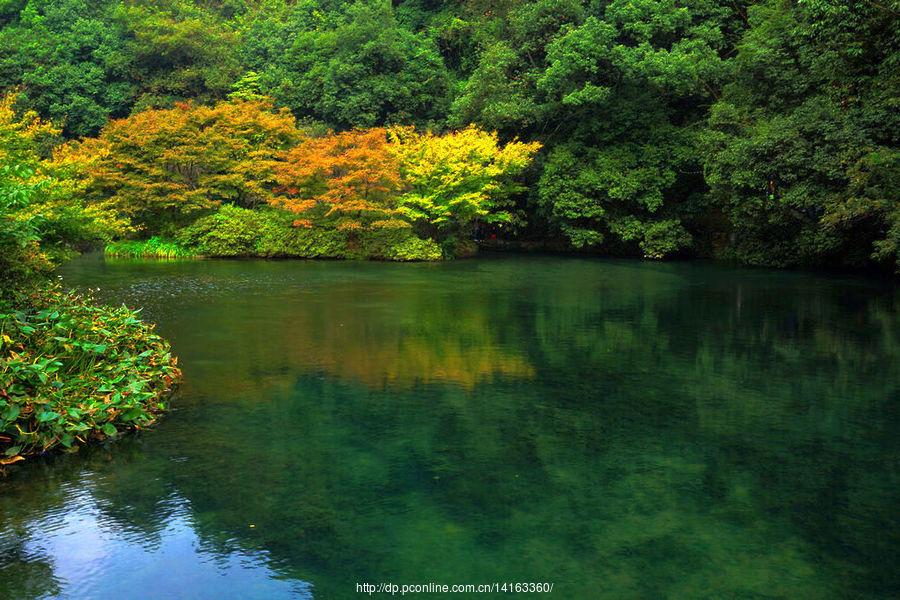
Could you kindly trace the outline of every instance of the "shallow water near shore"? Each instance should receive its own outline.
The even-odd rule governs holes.
[[[358,598],[357,584],[469,584],[550,582],[556,598],[886,598],[900,595],[900,435],[900,291],[889,282],[710,265],[522,256],[427,264],[297,261],[110,261],[88,254],[63,266],[64,284],[98,290],[99,300],[136,306],[171,342],[186,376],[172,412],[156,429],[104,446],[29,462],[0,482],[0,598]]]

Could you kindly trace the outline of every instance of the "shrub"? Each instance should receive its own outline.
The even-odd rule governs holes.
[[[351,250],[349,244],[349,234],[345,231],[322,227],[289,227],[286,229],[267,233],[260,241],[258,249],[261,256],[274,257],[319,258],[333,258],[337,259],[358,258]]]
[[[202,255],[219,257],[256,255],[257,243],[264,230],[281,227],[286,229],[289,224],[288,218],[281,218],[269,211],[255,211],[225,204],[217,212],[199,219],[178,234],[177,241]]]
[[[177,242],[199,254],[214,257],[245,256],[310,258],[368,258],[405,261],[441,259],[440,249],[434,242],[417,238],[408,224],[398,221],[382,221],[380,226],[374,229],[345,229],[317,226],[295,221],[295,215],[289,212],[275,209],[251,210],[233,206],[223,206],[218,212],[200,219],[179,234]]]
[[[126,307],[93,306],[87,298],[51,286],[32,293],[0,313],[0,466],[22,460],[26,455],[42,453],[58,447],[73,448],[79,443],[116,437],[122,431],[145,428],[155,422],[168,405],[167,399],[180,372],[167,342],[154,333],[153,327],[142,322],[136,313]]]
[[[315,253],[314,243],[298,244],[298,230],[290,226],[294,218],[290,213],[278,210],[250,210],[230,205],[226,205],[214,214],[201,218],[178,235],[179,242],[200,254],[213,257],[258,256],[270,257],[289,256],[318,256],[322,253]]]
[[[398,261],[429,261],[440,260],[442,256],[441,248],[431,239],[422,239],[416,236],[409,225],[404,226],[386,227],[373,230],[364,231],[359,234],[359,247],[358,252],[362,257]]]
[[[392,247],[391,253],[387,258],[398,261],[437,261],[442,259],[442,254],[440,246],[430,239],[424,240],[415,236],[410,235],[406,240]]]

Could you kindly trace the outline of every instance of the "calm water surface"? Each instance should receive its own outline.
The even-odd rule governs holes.
[[[186,375],[174,412],[156,429],[109,446],[31,462],[0,482],[0,598],[359,598],[357,582],[425,583],[554,582],[554,598],[889,598],[900,594],[900,434],[900,293],[890,283],[711,266],[529,257],[405,265],[341,262],[109,262],[87,255],[62,269],[66,284],[97,288],[101,300],[137,306],[171,340]]]

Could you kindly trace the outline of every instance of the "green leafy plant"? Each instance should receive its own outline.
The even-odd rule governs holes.
[[[81,443],[115,437],[124,431],[144,428],[154,423],[168,407],[168,397],[181,373],[168,344],[154,332],[153,327],[142,322],[136,312],[124,306],[116,308],[94,305],[89,298],[51,286],[34,292],[11,304],[0,315],[0,467],[23,460],[25,456],[47,452],[56,448],[72,449]]]
[[[406,222],[394,220],[391,225],[361,232],[357,235],[358,251],[364,257],[384,260],[405,262],[441,260],[443,254],[440,246],[430,238],[424,239],[418,237]]]

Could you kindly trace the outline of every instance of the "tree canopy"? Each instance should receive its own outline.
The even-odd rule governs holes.
[[[247,206],[277,203],[297,209],[303,199],[298,182],[316,165],[323,186],[323,162],[334,161],[330,186],[339,178],[344,142],[409,127],[429,158],[413,163],[409,152],[393,153],[370,144],[359,168],[365,171],[377,154],[404,184],[392,187],[389,211],[398,210],[422,232],[444,228],[441,217],[454,210],[456,225],[484,218],[478,188],[490,187],[490,221],[507,223],[501,238],[653,258],[683,255],[724,257],[755,264],[898,269],[900,222],[898,214],[898,1],[836,0],[455,0],[444,2],[425,0],[221,0],[205,2],[182,0],[17,0],[0,3],[0,86],[15,93],[15,113],[33,111],[71,140],[98,136],[108,145],[132,124],[134,140],[147,136],[144,161],[156,161],[164,144],[186,144],[175,132],[185,126],[184,102],[198,110],[222,111],[228,100],[270,104],[272,116],[289,109],[303,142],[295,147],[270,129],[273,141],[249,140],[218,125],[177,152],[205,164],[202,184],[178,179],[161,162],[142,175],[108,172],[109,179],[149,177],[156,185],[144,199],[132,188],[131,218],[148,202],[196,215],[222,202]],[[458,143],[478,145],[495,133],[498,153],[515,139],[540,150],[526,169],[510,165],[505,176],[478,179],[498,163],[470,155],[481,175],[469,173],[465,184],[436,183],[439,171],[456,169],[436,156]],[[97,183],[102,158],[93,164],[94,192],[123,200],[129,186]],[[271,152],[292,148],[291,166],[269,171]],[[233,134],[249,145],[231,156],[219,142]],[[280,198],[273,177],[292,192]]]

